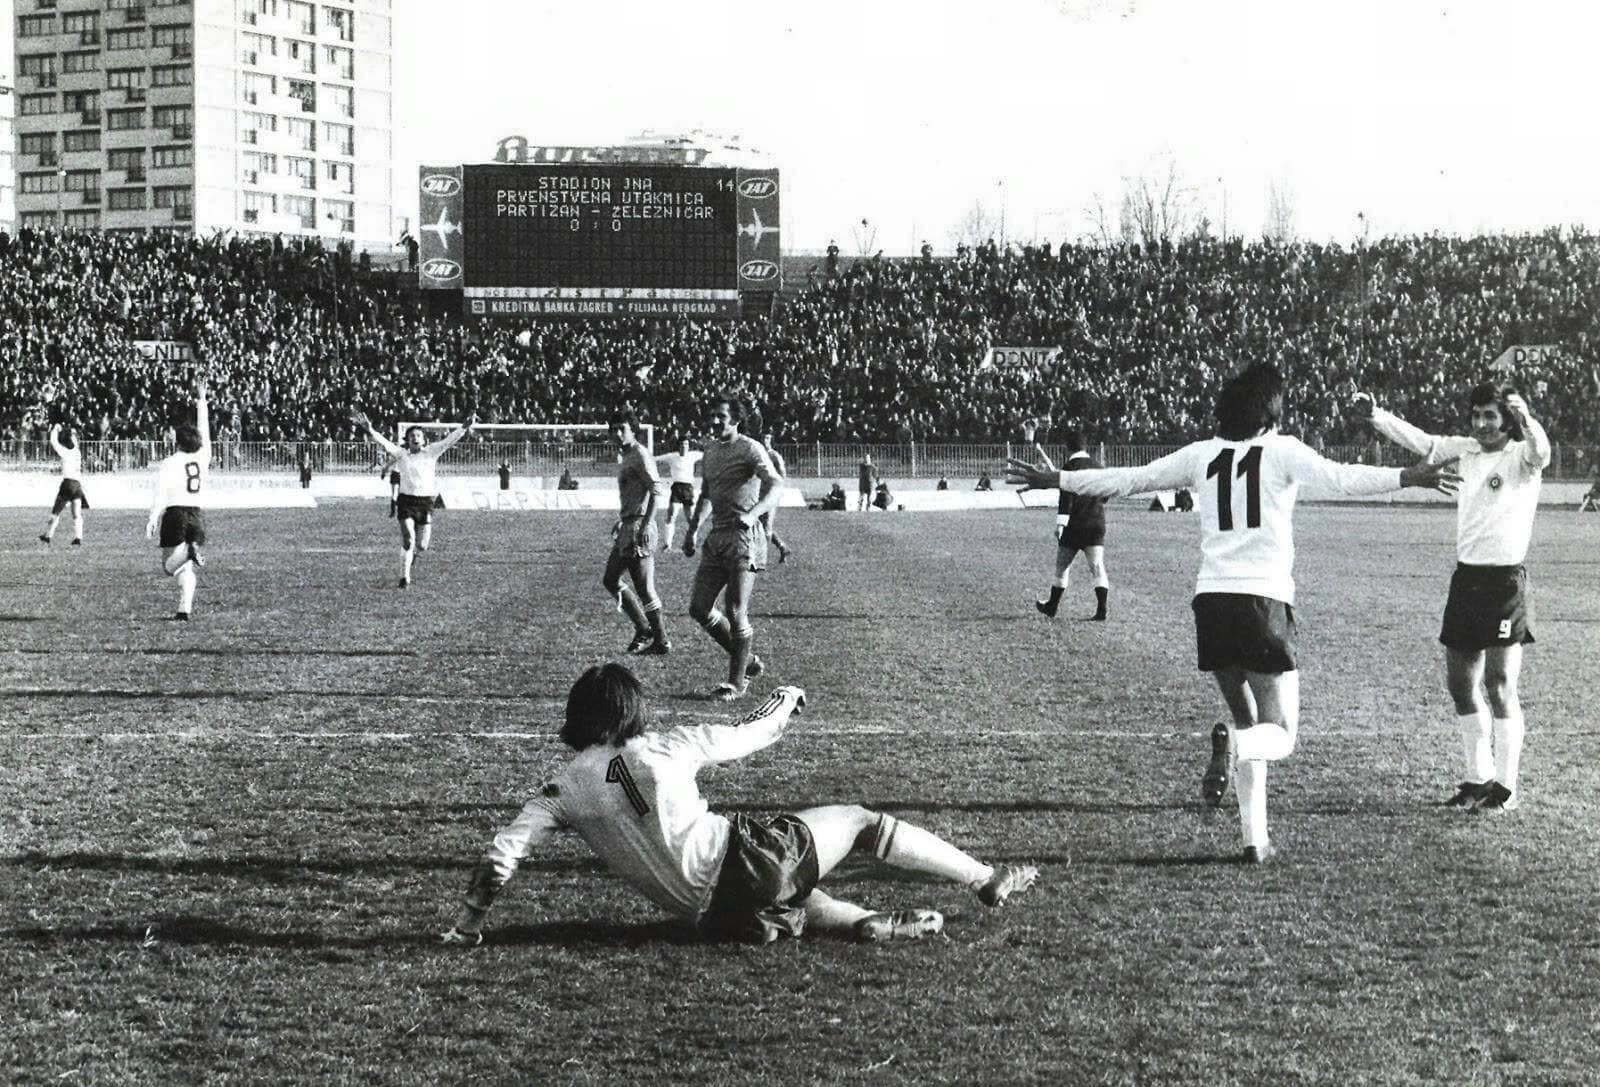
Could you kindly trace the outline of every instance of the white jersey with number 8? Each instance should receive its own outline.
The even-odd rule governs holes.
[[[1201,559],[1195,593],[1235,593],[1261,596],[1294,604],[1292,511],[1302,488],[1314,496],[1354,496],[1378,494],[1400,489],[1400,469],[1341,464],[1325,458],[1295,438],[1272,431],[1241,441],[1213,438],[1191,444],[1140,468],[1083,469],[1060,473],[1060,488],[1079,494],[1107,498],[1188,487],[1194,494],[1201,525]]]

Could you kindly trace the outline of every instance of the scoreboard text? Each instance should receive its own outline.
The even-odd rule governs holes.
[[[419,284],[424,289],[461,289],[466,313],[475,316],[582,317],[643,315],[738,316],[741,293],[776,290],[781,283],[778,240],[778,182],[777,171],[653,164],[609,163],[564,165],[485,164],[422,169]]]

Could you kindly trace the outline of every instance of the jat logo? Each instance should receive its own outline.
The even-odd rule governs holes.
[[[738,191],[741,196],[750,199],[764,199],[776,195],[778,188],[777,181],[769,177],[752,177],[739,182]]]
[[[740,268],[740,277],[753,281],[760,282],[773,280],[777,277],[779,269],[776,263],[768,260],[754,259],[743,263]]]
[[[434,258],[425,262],[422,267],[422,276],[435,279],[450,279],[458,277],[461,272],[459,264],[452,260],[444,258]]]
[[[422,179],[421,188],[424,194],[436,197],[446,197],[453,196],[461,190],[461,183],[459,179],[451,175],[441,174],[429,174]]]

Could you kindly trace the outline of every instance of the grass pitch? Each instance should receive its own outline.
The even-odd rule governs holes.
[[[1300,511],[1301,747],[1270,781],[1277,864],[1240,867],[1236,806],[1202,810],[1198,785],[1221,700],[1194,667],[1188,602],[1197,560],[1193,519],[1114,508],[1110,517],[1111,623],[1084,623],[1093,595],[1080,578],[1052,623],[1032,611],[1052,561],[1050,513],[843,516],[784,512],[780,526],[798,557],[760,577],[754,610],[758,650],[772,667],[756,685],[803,684],[812,706],[776,747],[702,776],[713,805],[764,812],[855,800],[930,827],[987,859],[1038,862],[1040,886],[1002,911],[985,911],[961,891],[854,865],[827,881],[829,891],[878,907],[930,905],[950,914],[945,938],[866,948],[821,937],[760,948],[699,945],[607,875],[574,838],[530,862],[491,915],[486,946],[466,953],[433,945],[482,846],[563,755],[553,735],[568,685],[587,665],[621,653],[630,632],[598,588],[610,521],[602,515],[444,513],[411,590],[398,591],[395,530],[375,503],[300,512],[217,512],[194,623],[163,623],[175,600],[136,514],[92,514],[85,548],[33,544],[39,512],[0,512],[0,618],[0,1078],[11,1083],[1207,1083],[1583,1083],[1600,1070],[1600,865],[1594,688],[1600,676],[1600,518],[1541,510],[1530,560],[1539,643],[1526,654],[1523,810],[1500,818],[1441,810],[1457,778],[1458,744],[1435,636],[1454,553],[1450,510],[1311,508]],[[637,663],[666,722],[732,715],[697,697],[721,677],[721,656],[684,613],[693,563],[676,554],[657,564],[676,651]]]

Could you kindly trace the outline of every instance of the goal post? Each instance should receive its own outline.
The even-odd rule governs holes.
[[[569,467],[578,475],[611,474],[615,471],[616,455],[607,424],[586,423],[564,424],[476,423],[471,435],[439,460],[440,473],[493,472],[503,463],[517,474],[554,478]],[[397,441],[403,441],[405,433],[412,427],[421,429],[427,442],[437,441],[464,424],[462,422],[436,421],[403,421],[397,424]],[[637,425],[637,438],[650,455],[654,455],[654,425],[643,423]]]

